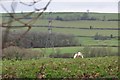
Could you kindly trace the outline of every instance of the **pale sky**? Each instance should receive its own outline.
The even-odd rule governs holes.
[[[52,2],[119,2],[120,0],[52,0]],[[18,1],[29,2],[34,0],[20,0]],[[14,0],[0,0],[1,1],[9,2]],[[46,1],[50,1],[48,0],[40,0],[44,2]],[[33,1],[37,1],[39,0],[35,0]]]
[[[118,4],[119,0],[52,0],[52,1],[48,7],[49,8],[45,11],[60,12],[86,12],[88,9],[90,12],[94,12],[107,13],[118,13]],[[46,4],[47,1],[50,1],[48,0],[42,0],[38,3],[34,5],[36,6],[29,7],[22,4],[18,3],[16,8],[16,12],[21,12],[34,11],[34,7],[37,8],[43,8]],[[12,0],[2,0],[0,1],[2,5],[3,4],[6,9],[10,12],[11,10],[11,5],[10,5]],[[27,3],[28,5],[30,1],[34,1],[32,0],[14,0],[17,1],[21,1]],[[0,5],[0,13],[5,12],[5,11]]]

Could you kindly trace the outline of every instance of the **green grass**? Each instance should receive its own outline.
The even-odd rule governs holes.
[[[86,28],[90,28],[91,25],[93,28],[118,28],[118,22],[116,21],[59,21],[53,20],[52,25],[52,26],[56,26],[67,27],[73,27]],[[39,20],[35,23],[35,25],[39,24],[37,25],[48,25],[48,21],[46,20]]]
[[[46,57],[47,57],[52,53],[60,53],[61,54],[68,53],[72,54],[78,52],[79,51],[83,53],[84,52],[83,49],[85,47],[77,46],[75,47],[61,47],[47,48],[30,48],[30,49],[42,52],[42,54],[43,52]],[[109,47],[111,51],[111,52],[116,53],[118,52],[118,47]],[[101,46],[101,48],[102,48],[102,47]]]
[[[82,36],[95,36],[96,32],[97,33],[104,36],[110,36],[112,34],[114,36],[118,36],[118,31],[116,30],[87,30],[73,29],[65,29],[57,28],[53,28],[52,31],[53,33],[57,33],[68,34],[68,35],[71,34],[69,35]],[[78,39],[79,44],[86,45],[109,45],[109,46],[113,45],[118,46],[118,39],[116,38],[108,40],[94,40],[94,38],[86,37],[76,37],[76,39]],[[28,32],[48,32],[48,28],[46,28],[40,27],[42,28],[36,27],[32,27],[30,31]],[[14,28],[12,29],[11,30],[11,31],[20,32],[21,33],[25,32],[28,28]]]
[[[118,28],[118,22],[116,21],[61,21],[53,20],[52,22],[52,26],[68,27],[72,27],[85,28],[90,28],[91,25],[93,28]],[[31,25],[38,25],[45,26],[43,25],[48,26],[48,20],[44,20],[40,19],[38,20],[33,24]],[[12,23],[12,25],[17,26],[25,26],[20,23],[15,21],[15,22]],[[22,21],[24,22],[28,22],[30,20],[23,19]]]
[[[99,34],[106,36],[110,36],[110,34],[114,34],[112,35],[117,36],[118,35],[118,31],[116,30],[87,30],[73,29],[61,29],[55,28],[54,27],[53,32],[63,33],[68,34],[78,35],[85,36],[94,36],[98,31],[98,35]]]
[[[84,20],[76,21],[61,21],[53,20],[52,25],[53,26],[68,27],[86,28],[90,28],[91,25],[94,28],[118,28],[118,22],[116,21],[97,21],[99,20],[93,21],[82,21]],[[112,33],[113,37],[115,36],[118,36],[118,30],[95,30],[87,29],[89,30],[76,29],[60,28],[52,28],[52,32],[58,33],[69,34],[77,36],[93,36],[97,33],[104,36],[110,36]],[[118,41],[117,39],[107,40],[101,41],[103,40],[95,40],[92,38],[82,37],[80,37],[78,38],[80,43],[84,45],[88,44],[89,45],[97,45],[101,44],[110,45],[118,45]],[[104,15],[105,17],[106,15],[106,19],[117,19],[118,17],[118,15],[114,13],[90,13],[89,15],[94,17],[102,19]],[[54,18],[54,17],[58,16],[62,17],[69,16],[80,16],[84,13],[53,13],[52,17]],[[48,32],[48,28],[42,27],[32,27],[30,31],[31,32]],[[33,24],[31,25],[35,25],[48,26],[48,20],[43,19],[39,19]],[[26,31],[27,30],[27,26],[26,28],[12,28],[13,31],[22,33]],[[23,25],[15,21],[11,24],[14,25],[18,26]],[[43,13],[43,17],[45,18],[49,17],[49,14],[47,13],[45,13],[45,16]],[[30,20],[26,19],[22,19],[23,22],[27,22]],[[21,14],[17,14],[16,13],[17,17],[21,16]],[[38,14],[34,14],[34,16],[36,15]]]
[[[52,26],[56,26],[71,27],[79,27],[90,28],[88,27],[93,26],[93,28],[118,28],[118,21],[99,21],[102,20],[104,15],[105,17],[106,15],[106,20],[111,19],[118,19],[118,14],[116,13],[89,13],[90,18],[91,17],[95,17],[100,19],[100,20],[92,21],[86,21],[82,20],[78,21],[61,21],[53,20]],[[68,18],[73,17],[77,17],[77,18],[82,16],[84,14],[82,13],[54,13],[50,16],[48,13],[45,13],[41,16],[45,18],[45,19],[43,19],[39,18],[35,23],[30,23],[33,25],[40,25],[45,26],[43,25],[48,25],[48,20],[46,20],[46,18],[52,17],[53,18],[57,17],[58,16],[63,18],[68,17]],[[12,25],[21,26],[19,25],[23,26],[25,26],[16,21],[15,20],[12,24]],[[21,19],[22,22],[26,22],[26,23],[30,21],[29,19]],[[3,21],[5,22],[9,20],[8,18],[10,17],[3,17]],[[19,17],[23,15],[21,14],[16,14],[15,13],[16,17]],[[35,16],[39,14],[35,13],[32,15]],[[7,16],[7,14],[2,14],[2,16]]]
[[[117,39],[105,40],[94,40],[93,38],[81,37],[79,38],[77,39],[79,39],[79,43],[81,43],[83,45],[107,45],[111,46],[114,45],[118,46],[118,40]]]
[[[104,36],[110,36],[112,34],[114,36],[118,36],[118,31],[116,30],[87,30],[73,29],[67,29],[53,28],[52,31],[54,33],[71,34],[71,35],[80,36],[95,36],[96,32],[97,33]],[[76,37],[77,40],[78,38],[79,43],[83,45],[118,45],[118,40],[116,38],[109,40],[94,40],[93,38],[87,37]],[[42,28],[44,27],[40,28],[38,27],[34,27],[28,32],[48,32],[48,29],[46,28]],[[10,29],[13,31],[22,33],[26,31],[28,29],[26,28],[21,28],[17,29],[19,28],[13,28],[15,29]]]
[[[63,54],[64,53],[77,53],[75,52],[80,51],[84,48],[82,47],[57,47],[53,48],[31,48],[34,50],[42,51],[42,50],[46,51],[46,54],[55,53],[55,52]]]
[[[84,12],[59,12],[55,13],[57,12],[54,13],[53,11],[52,15],[48,15],[50,14],[47,12],[45,12],[42,16],[42,18],[46,18],[50,17],[50,16],[54,18],[58,16],[63,18],[66,17],[72,16],[73,17],[81,17],[82,16]],[[106,16],[106,20],[111,19],[118,19],[118,14],[116,13],[94,13],[90,12],[89,15],[91,17],[95,17],[101,19],[103,19],[103,16]],[[15,14],[15,16],[20,17],[23,15],[27,14],[29,13],[23,13],[25,14],[17,13],[19,14]],[[34,13],[34,14],[29,17],[32,17],[38,15],[38,13]],[[5,14],[4,12],[3,16],[7,16],[9,14]]]
[[[83,36],[93,36],[97,33],[104,36],[110,36],[112,34],[114,36],[118,36],[118,30],[86,30],[76,29],[72,29],[58,28],[54,28],[53,27],[52,32],[61,33],[74,35],[78,36],[76,35],[80,36],[78,35]],[[33,28],[29,31],[33,32],[31,31],[44,32],[48,32],[48,28],[38,27],[31,27]],[[13,30],[20,31],[24,31],[28,29],[27,27],[25,28],[18,28],[20,29],[16,28],[12,29]]]
[[[120,78],[120,73],[118,71],[118,57],[99,57],[97,58],[92,58],[76,59],[63,59],[57,58],[59,59],[46,58],[42,58],[38,60],[24,60],[20,61],[10,60],[5,60],[3,61],[2,70],[3,76],[6,75],[9,77],[12,76],[12,77],[23,78],[36,78],[36,74],[41,72],[42,73],[46,76],[43,78],[86,78],[85,75],[91,75],[91,77],[96,76],[99,78],[101,77],[104,78],[108,78],[113,77],[111,78],[117,77],[119,76]],[[43,69],[41,68],[42,66],[43,68]]]
[[[75,59],[56,59],[46,58],[42,58],[38,60],[24,60],[20,61],[12,60],[6,60],[2,61],[2,72],[3,76],[7,75],[8,77],[13,76],[11,77],[23,78],[27,77],[28,78],[36,78],[36,74],[40,71],[40,66],[41,68],[42,64],[46,67],[45,68],[42,72],[45,76],[45,78],[60,78],[71,77],[75,78],[84,77],[86,76],[84,74],[93,76],[92,74],[96,75],[99,74],[98,77],[115,77],[119,76],[120,78],[120,74],[118,71],[118,62],[117,64],[118,59],[117,58],[119,57],[100,57],[98,58],[93,58]],[[93,28],[118,28],[118,22],[116,21],[58,21],[54,20],[52,24],[52,26],[71,27],[88,28],[91,26],[93,26]],[[118,31],[116,30],[87,30],[73,29],[69,29],[53,28],[52,32],[54,32],[68,34],[84,36],[94,36],[97,32],[102,35],[106,36],[110,36],[111,34],[114,36],[118,36]],[[50,54],[55,52],[63,54],[64,53],[75,53],[79,51],[81,51],[82,52],[84,47],[82,46],[83,47],[76,46],[78,47],[58,47],[54,49],[52,48],[32,48],[32,50],[37,50],[43,52],[47,56]],[[79,39],[78,37],[79,42],[83,45],[103,45],[101,44],[108,45],[118,45],[118,41],[117,39],[105,40],[93,40],[93,38],[84,37],[80,37]],[[96,17],[102,19],[104,15],[105,17],[106,15],[106,19],[116,19],[118,18],[116,14],[108,13],[110,14],[100,13],[102,14],[96,13],[91,13],[90,16]],[[51,16],[54,17],[55,17],[59,15],[61,17],[70,16],[76,16],[76,15],[80,16],[84,13],[53,13],[55,14]],[[47,28],[35,27],[31,27],[33,28],[29,31],[32,32],[48,32],[48,30]],[[32,25],[43,25],[41,26],[47,25],[48,27],[48,20],[43,20],[39,19]],[[27,30],[27,26],[26,28],[12,28],[11,30],[13,31],[22,33]],[[110,49],[114,52],[118,52],[118,48],[116,47],[110,47]],[[23,25],[19,23],[15,21],[11,24],[13,25],[19,26]],[[24,19],[21,21],[26,22],[29,20]],[[44,16],[44,17],[48,17],[49,16],[48,13],[44,13],[48,15]],[[17,13],[17,17],[18,17],[22,16],[20,14],[18,15]]]
[[[104,15],[105,17],[106,15],[106,20],[111,19],[118,19],[118,14],[114,13],[94,13],[90,12],[89,15],[90,17],[94,17],[98,18],[102,20]],[[81,17],[82,16],[84,12],[65,12],[67,13],[63,12],[56,12],[58,13],[53,13],[51,16],[55,18],[57,16],[62,17],[62,18],[71,16],[74,17]],[[46,18],[50,16],[48,13],[44,13],[43,15],[45,19]]]

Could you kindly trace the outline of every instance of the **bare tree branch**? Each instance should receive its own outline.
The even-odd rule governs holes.
[[[29,4],[23,3],[25,2],[20,1],[21,4],[28,6],[32,6],[41,1],[42,0],[35,1],[36,0],[32,0],[34,1],[32,2]]]
[[[11,27],[12,23],[16,21],[26,27],[28,27],[28,29],[14,41],[13,42],[15,42],[17,40],[19,40],[24,37],[27,33],[28,32],[29,32],[32,27],[32,24],[36,22],[38,18],[42,15],[47,8],[49,4],[50,4],[52,0],[48,0],[50,1],[48,2],[47,3],[44,7],[39,9],[40,8],[35,8],[34,5],[42,0],[34,1],[36,0],[34,0],[31,2],[29,3],[31,4],[27,4],[21,1],[18,2],[14,0],[12,0],[11,7],[11,12],[10,12],[5,8],[3,4],[1,4],[1,7],[6,11],[9,16],[10,16],[8,21],[6,22],[2,22],[2,26],[7,28],[6,29],[6,30],[3,41],[3,48],[6,47],[7,38],[8,38],[9,31]],[[17,6],[18,3],[20,3],[27,6],[31,6],[34,7],[34,11],[28,13],[24,15],[23,13],[22,17],[19,17],[15,16],[15,10]],[[27,22],[22,21],[21,18],[29,17],[30,16],[37,11],[39,11],[39,14],[37,15]],[[5,26],[6,25],[8,26]]]

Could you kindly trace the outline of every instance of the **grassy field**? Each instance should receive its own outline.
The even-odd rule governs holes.
[[[115,21],[86,21],[82,20],[84,21],[53,21],[53,24],[51,25],[56,26],[60,25],[59,26],[69,27],[73,27],[86,28],[90,28],[88,27],[93,26],[93,28],[118,28],[118,23]]]
[[[51,53],[58,53],[62,54],[66,53],[73,54],[79,51],[83,53],[84,51],[83,49],[87,47],[82,47],[79,46],[75,47],[62,47],[48,48],[32,48],[32,50],[43,52],[47,58]],[[118,47],[109,47],[111,51],[111,52],[116,53],[118,53]],[[98,47],[101,48],[103,47]],[[107,46],[106,48],[108,48]],[[31,49],[31,48],[30,47],[30,49]],[[83,55],[84,55],[85,54],[83,54]]]
[[[95,36],[96,34],[97,33],[103,36],[109,36],[109,38],[111,34],[114,36],[118,36],[118,30],[89,30],[75,29],[67,29],[57,28],[53,28],[52,31],[54,33],[59,33],[71,35],[78,36]],[[77,40],[78,38],[79,43],[83,45],[116,45],[117,47],[118,43],[118,39],[116,38],[115,38],[108,40],[94,40],[94,38],[88,37],[76,37]],[[39,27],[41,28],[37,27],[33,27],[30,31],[31,32],[46,32],[47,33],[48,32],[48,28]],[[28,29],[26,28],[21,28],[17,29],[19,28],[13,28],[15,29],[10,29],[13,31],[22,33]]]
[[[46,53],[48,55],[52,53],[56,53],[54,52],[63,54],[66,53],[71,53],[69,54],[74,53],[76,53],[78,51],[82,51],[83,49],[83,47],[56,47],[54,48],[32,48],[32,50],[37,50],[41,52],[44,51],[44,53]]]
[[[86,77],[93,78],[109,78],[120,77],[120,73],[118,70],[118,57],[114,56],[112,57],[100,57],[92,58],[74,59],[70,58],[68,59],[56,58],[43,58],[36,60],[20,60],[22,61],[16,60],[3,60],[2,63],[2,72],[3,78],[9,77],[20,78],[36,78],[37,76],[41,76],[44,78],[88,78]],[[87,37],[75,37],[79,42],[82,46],[70,47],[65,47],[45,48],[29,48],[30,50],[34,50],[39,51],[44,53],[46,57],[47,57],[52,53],[62,53],[60,54],[67,53],[75,53],[79,51],[83,52],[84,46],[87,45],[107,45],[112,46],[110,45],[118,46],[118,40],[117,38],[113,38],[109,40],[94,40],[94,39],[90,37],[93,36],[97,33],[104,36],[110,36],[111,34],[114,36],[118,36],[118,30],[99,30],[83,29],[79,29],[61,28],[53,28],[52,31],[53,33],[57,33],[68,34],[76,36],[89,36]],[[94,28],[118,28],[118,22],[116,21],[100,21],[102,20],[104,16],[106,16],[106,20],[111,19],[118,19],[118,15],[117,15],[113,13],[106,14],[108,13],[90,13],[89,16],[98,18],[101,20],[91,21],[85,21],[81,20],[77,21],[61,21],[53,20],[52,26],[68,27],[85,28],[90,28],[91,25]],[[71,17],[69,16],[76,17],[81,16],[84,14],[82,13],[53,13],[52,17],[54,18],[57,16],[59,16],[63,18],[66,17]],[[48,32],[48,28],[42,27],[32,27],[30,31],[27,33],[32,32]],[[33,25],[46,26],[48,26],[48,20],[43,19],[39,18],[34,24],[30,23]],[[22,33],[27,30],[27,27],[15,27],[17,28],[13,28],[10,30],[14,32],[18,32]],[[118,53],[118,47],[110,47],[110,50],[115,53]],[[12,24],[12,25],[17,26],[25,26],[15,21]],[[44,13],[42,17],[47,18],[49,17],[48,13]],[[20,19],[24,22],[30,21],[29,20],[29,19]],[[20,18],[21,14],[16,14],[18,18],[19,16]],[[7,19],[9,17],[4,17],[4,19]],[[36,15],[38,14],[34,14],[34,16]]]
[[[116,36],[118,36],[118,30],[95,30],[89,29],[91,25],[94,28],[118,28],[118,21],[107,21],[109,19],[118,19],[118,15],[114,13],[89,13],[89,16],[92,17],[100,18],[101,20],[91,21],[86,20],[72,21],[65,21],[53,20],[52,25],[52,26],[61,27],[68,27],[85,28],[89,28],[87,29],[78,29],[62,28],[52,28],[52,32],[55,33],[59,33],[68,34],[76,36],[95,36],[96,34],[97,33],[103,36],[108,36],[110,37],[112,33],[113,37]],[[107,45],[113,45],[117,46],[118,44],[118,39],[116,38],[109,40],[94,40],[93,38],[87,37],[77,37],[77,40],[78,38],[80,44],[84,45],[88,44],[89,45],[100,45],[98,44]],[[31,32],[48,32],[48,28],[44,26],[48,26],[48,22],[50,22],[45,18],[49,18],[50,16],[48,13],[44,13],[42,17],[40,18],[33,24],[32,25],[42,26],[44,27],[32,27],[30,31]],[[62,18],[67,16],[68,17],[74,17],[79,16],[79,17],[83,15],[83,13],[53,13],[51,16],[53,18],[58,17],[56,16],[62,17]],[[26,26],[25,28],[13,28],[12,30],[16,32],[21,32],[27,30]],[[15,26],[25,26],[15,21],[11,24]],[[27,22],[31,19],[27,19],[23,18],[24,19],[20,19],[22,20],[20,21]],[[101,21],[103,17],[104,16],[106,16],[106,21],[102,21]],[[19,16],[20,18],[21,14],[16,14],[18,18]],[[6,19],[9,17],[2,17]],[[35,16],[38,14],[32,14]],[[4,13],[3,16],[5,15]],[[42,19],[43,18],[45,19]]]
[[[93,38],[79,37],[79,42],[80,40],[81,45],[107,45],[111,46],[114,45],[118,46],[118,40],[117,39],[105,40],[94,40]]]
[[[111,36],[109,35],[113,34],[113,36],[118,36],[118,30],[91,30],[87,29],[89,30],[76,29],[72,29],[60,28],[53,28],[52,30],[53,34],[54,32],[58,33],[69,34],[79,36],[93,36],[97,33],[102,35],[105,36]],[[29,31],[33,32],[31,31],[44,32],[48,32],[48,28],[42,27],[31,27],[33,28]],[[18,31],[24,31],[28,29],[26,28],[13,28],[15,29],[11,29],[17,32]]]
[[[48,15],[50,14],[46,12],[47,13],[45,13],[41,16],[45,18],[51,17],[55,18],[55,17],[59,16],[63,18],[66,17],[75,16],[73,17],[78,17],[79,15],[79,17],[83,15],[85,13],[83,12],[65,12],[67,13],[63,12],[59,12],[55,13],[53,11],[52,15]],[[111,19],[118,19],[118,14],[116,13],[108,13],[110,14],[106,13],[91,13],[93,12],[89,13],[90,18],[91,17],[95,17],[101,19],[103,19],[103,16],[106,16],[106,20]],[[23,15],[25,15],[29,13],[25,13],[23,14],[17,14],[14,16],[21,17]],[[39,14],[35,13],[30,16],[31,17],[38,15]],[[8,16],[8,14],[1,14],[4,16]]]
[[[89,26],[92,26],[96,28],[107,28],[105,27],[112,28],[118,28],[118,22],[116,21],[107,21],[109,19],[118,19],[118,14],[116,13],[108,13],[110,14],[106,13],[89,13],[89,16],[92,17],[98,18],[101,20],[91,21],[82,20],[76,21],[61,21],[53,20],[52,26],[56,26],[71,27],[80,27],[89,28]],[[82,16],[84,14],[82,13],[54,13],[50,16],[48,13],[44,13],[41,17],[41,18],[38,19],[34,24],[32,23],[30,24],[35,25],[41,25],[45,26],[43,25],[48,25],[48,20],[46,19],[51,17],[54,18],[58,16],[63,18],[68,17],[68,18],[75,17],[77,18]],[[15,21],[11,24],[17,26],[23,25],[21,24],[16,21]],[[24,19],[20,19],[22,20],[20,21],[27,22],[32,19],[29,19],[23,18]],[[7,21],[9,17],[2,17],[4,22],[5,22]],[[24,14],[15,14],[18,18]],[[106,21],[102,21],[101,21],[105,15],[106,19]],[[31,16],[34,16],[39,15],[36,13]],[[7,16],[7,14],[2,14],[3,16]],[[43,17],[45,18],[42,18]]]
[[[73,27],[86,28],[90,28],[91,25],[93,28],[118,28],[118,22],[116,21],[84,21],[86,20],[78,21],[63,21],[53,20],[52,25],[53,26],[67,27]],[[39,25],[44,26],[48,26],[48,20],[38,19],[40,20],[38,20],[34,23],[31,25]],[[20,23],[15,21],[15,22],[12,23],[13,26],[25,26],[21,24]],[[30,20],[23,19],[22,21],[24,22],[28,22]]]
[[[57,58],[59,59],[46,58],[42,58],[38,60],[24,60],[20,61],[12,60],[5,60],[4,59],[2,67],[3,66],[2,70],[3,72],[3,76],[4,78],[8,77],[21,78],[36,78],[38,76],[43,76],[43,78],[74,78],[78,79],[76,78],[115,78],[120,77],[120,72],[118,70],[118,57],[99,57],[97,58],[89,58],[79,59],[63,59]]]

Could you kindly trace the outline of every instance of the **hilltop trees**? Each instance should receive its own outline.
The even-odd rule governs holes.
[[[89,18],[89,17],[88,13],[83,13],[82,18],[81,16],[81,20],[88,20]]]

